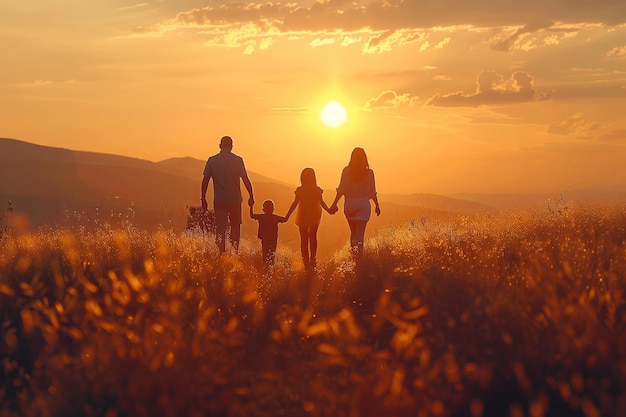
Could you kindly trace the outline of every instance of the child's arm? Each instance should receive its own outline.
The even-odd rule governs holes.
[[[319,199],[321,207],[330,214],[334,214],[324,201],[322,195],[323,194],[320,194]]]
[[[250,218],[257,220],[258,220],[258,215],[254,214],[253,209],[253,205],[250,205],[249,208],[249,212]]]
[[[299,197],[297,194],[287,213],[284,217],[286,222],[288,220],[290,216],[297,206],[299,202]]]
[[[335,214],[338,210],[337,204],[340,199],[344,194],[337,189],[336,195],[334,200],[330,207],[329,208],[329,213],[331,214]]]

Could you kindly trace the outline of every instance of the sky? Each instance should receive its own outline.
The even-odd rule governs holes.
[[[231,135],[235,152],[244,158],[248,170],[296,185],[303,167],[314,167],[321,188],[334,189],[354,147],[363,146],[376,175],[378,193],[471,193],[556,192],[593,187],[626,187],[626,0],[368,0],[264,1],[163,0],[149,1],[110,0],[0,0],[0,136],[56,147],[117,154],[156,161],[185,156],[204,159],[217,152],[220,136]],[[324,106],[334,99],[343,105],[349,118],[337,129],[325,126],[319,116]]]

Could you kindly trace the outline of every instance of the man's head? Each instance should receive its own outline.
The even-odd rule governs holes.
[[[264,213],[268,214],[272,214],[274,210],[274,203],[273,201],[268,199],[269,200],[265,200],[262,205]]]
[[[233,144],[232,138],[229,136],[224,136],[221,138],[220,145],[220,149],[224,150],[228,150],[228,151],[232,150]]]

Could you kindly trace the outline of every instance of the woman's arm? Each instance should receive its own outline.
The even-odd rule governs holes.
[[[337,189],[336,195],[334,200],[330,207],[329,208],[329,213],[332,214],[336,213],[338,210],[337,204],[340,199],[343,195],[343,193],[338,190],[340,189]]]
[[[376,193],[372,199],[374,201],[375,205],[375,212],[377,216],[379,216],[381,212],[379,205],[379,204]]]
[[[375,179],[373,169],[371,172],[371,189],[372,195],[371,199],[374,201],[375,207],[375,212],[377,216],[379,216],[381,211],[380,210],[379,203],[377,197],[377,193],[375,183]]]
[[[337,204],[341,197],[345,195],[347,168],[348,167],[344,167],[341,174],[340,183],[336,190],[336,195],[334,200],[330,207],[330,211],[332,215],[333,214],[337,212],[338,208],[337,209]]]

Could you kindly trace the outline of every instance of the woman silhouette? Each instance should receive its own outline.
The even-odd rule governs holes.
[[[363,250],[365,230],[371,214],[371,208],[370,199],[374,201],[376,215],[380,215],[380,209],[376,190],[374,174],[373,170],[370,168],[366,154],[363,148],[357,147],[352,152],[349,163],[343,170],[335,198],[329,209],[331,213],[335,213],[338,209],[337,204],[341,197],[345,195],[344,212],[350,228],[350,248],[354,257],[361,257]]]

